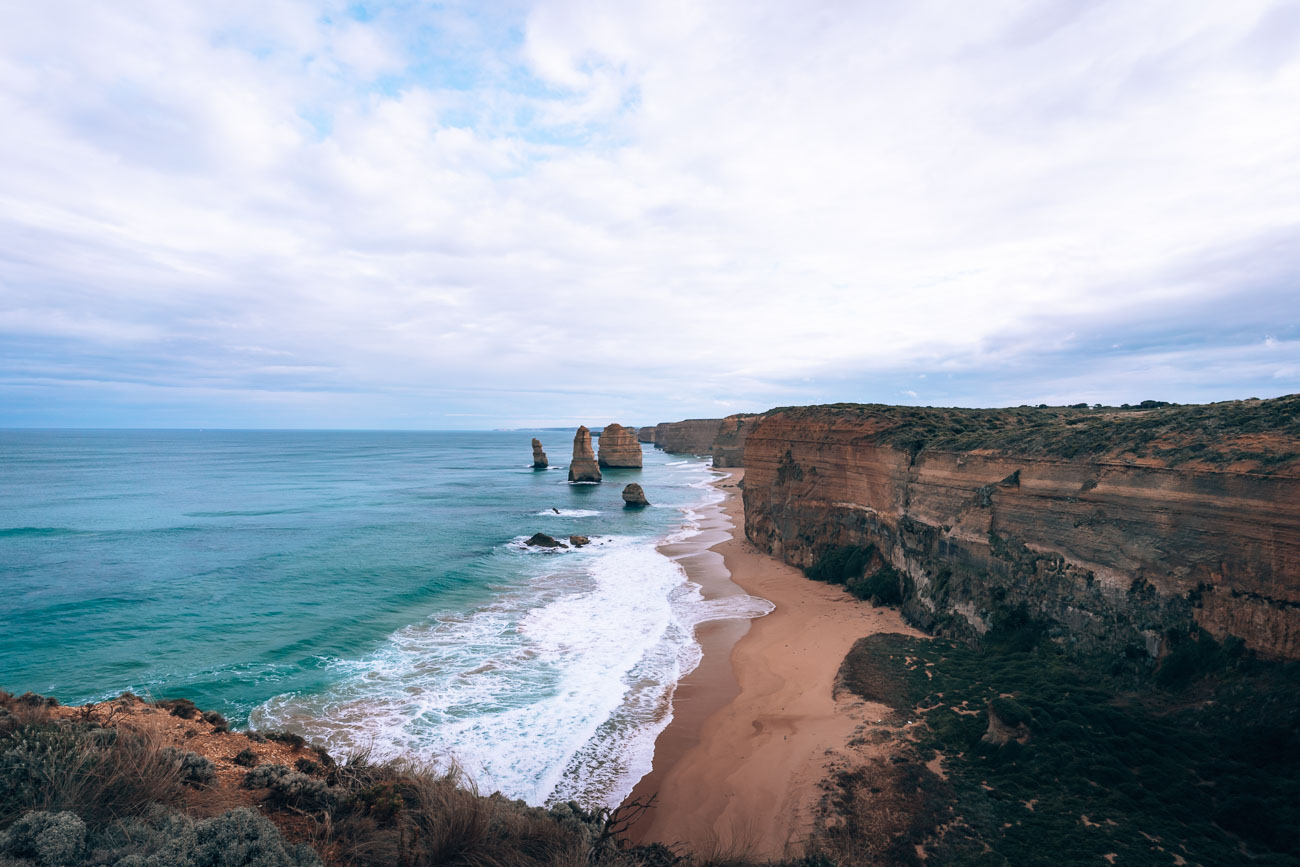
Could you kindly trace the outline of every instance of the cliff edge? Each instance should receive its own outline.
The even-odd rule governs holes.
[[[754,545],[800,567],[812,566],[829,553],[850,548],[898,572],[904,612],[914,623],[942,634],[969,636],[1015,622],[1033,622],[1075,654],[1156,657],[1199,627],[1221,641],[1235,638],[1265,656],[1300,660],[1300,408],[1300,394],[1281,398],[1192,406],[1109,409],[1027,407],[1001,410],[938,409],[845,404],[772,410],[756,420],[745,444],[745,531]]]

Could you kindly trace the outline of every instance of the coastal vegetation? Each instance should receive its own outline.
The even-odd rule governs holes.
[[[1216,466],[1237,465],[1268,475],[1300,464],[1295,431],[1300,429],[1300,394],[1265,400],[1252,399],[1199,405],[1176,405],[1152,400],[1133,406],[1110,407],[1084,404],[1056,407],[1046,405],[991,409],[892,406],[847,403],[802,407],[780,407],[766,414],[784,413],[792,417],[871,419],[878,422],[874,441],[911,450],[973,451],[1072,458],[1085,456],[1145,460],[1169,466],[1198,463]]]
[[[923,846],[929,863],[965,865],[1111,863],[1130,864],[1295,864],[1300,849],[1300,664],[1268,662],[1203,635],[1185,639],[1162,662],[1154,678],[1136,678],[1126,670],[1108,671],[1070,659],[1028,622],[1005,624],[980,645],[883,634],[860,640],[841,667],[840,686],[862,697],[892,706],[901,732],[907,720],[919,721],[893,758],[935,797],[927,803],[929,826],[922,835],[915,827],[900,830],[894,838]],[[838,781],[843,813],[854,814],[862,797],[851,778]]]
[[[624,837],[630,824],[654,803],[632,803],[618,809],[588,809],[570,801],[541,809],[497,794],[479,795],[455,772],[442,772],[413,760],[377,761],[362,753],[339,762],[292,733],[230,733],[223,717],[216,723],[186,700],[149,704],[128,693],[114,701],[67,709],[42,696],[0,693],[0,867],[272,867],[464,865],[470,867],[545,865],[560,867],[743,867],[754,862],[735,854],[697,855],[658,844],[635,846]],[[785,863],[788,867],[828,867],[839,862],[821,855]],[[175,746],[176,737],[187,743],[207,742],[211,756]]]

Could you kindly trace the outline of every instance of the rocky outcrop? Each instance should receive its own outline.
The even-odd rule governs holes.
[[[575,548],[579,548],[585,546],[590,543],[590,537],[583,535],[570,535],[569,540],[570,544]]]
[[[599,466],[615,468],[642,468],[642,450],[634,429],[614,423],[606,426],[599,437]]]
[[[722,419],[720,423],[710,450],[713,460],[713,466],[718,468],[737,467],[744,467],[744,454],[746,438],[759,417],[751,414],[738,414]]]
[[[692,419],[670,423],[661,423],[655,427],[655,445],[667,452],[704,455],[710,453],[723,419]]]
[[[548,466],[548,460],[541,443],[539,439],[532,438],[533,466],[534,469],[546,469]]]
[[[597,482],[601,481],[602,476],[593,452],[589,430],[584,426],[580,426],[575,434],[573,450],[573,455],[569,469],[568,482]]]
[[[776,410],[758,419],[746,438],[745,533],[757,547],[804,568],[837,546],[867,547],[903,576],[905,615],[920,626],[957,637],[983,634],[992,628],[1032,622],[1075,654],[1155,657],[1199,627],[1221,641],[1234,636],[1265,656],[1300,659],[1300,448],[1294,422],[1300,415],[1300,398],[1122,412],[1045,410],[961,411],[838,405]]]
[[[625,504],[625,508],[636,508],[648,506],[650,505],[641,486],[635,483],[630,483],[623,489],[622,496]]]
[[[544,533],[538,532],[528,539],[525,544],[532,547],[559,548],[567,547],[566,544]]]
[[[638,442],[654,444],[655,440],[655,436],[656,428],[653,426],[640,427],[637,431]]]

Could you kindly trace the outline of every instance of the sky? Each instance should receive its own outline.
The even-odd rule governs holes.
[[[481,428],[653,422],[834,401],[963,406],[1225,400],[1300,392],[1300,2],[1149,0],[764,2],[305,2],[277,0],[67,2],[5,3],[0,60],[0,427]]]

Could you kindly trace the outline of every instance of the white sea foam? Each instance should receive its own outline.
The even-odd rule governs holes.
[[[575,509],[548,509],[534,513],[538,516],[559,517],[593,517],[602,514],[597,510]]]
[[[292,728],[343,754],[369,746],[379,758],[409,753],[437,763],[459,765],[483,792],[499,791],[535,804],[573,799],[592,806],[617,806],[650,768],[656,738],[671,719],[671,699],[677,682],[699,664],[701,650],[693,635],[695,625],[708,620],[762,616],[773,609],[769,602],[743,595],[706,601],[678,564],[655,550],[664,538],[602,536],[580,549],[564,549],[562,557],[520,557],[543,549],[528,549],[523,535],[509,542],[498,556],[513,557],[534,576],[524,585],[502,591],[491,604],[469,613],[446,613],[398,631],[366,659],[333,663],[339,677],[322,695],[282,695],[254,710],[251,722],[258,728]],[[681,541],[699,532],[700,513],[687,509],[684,524],[667,539]],[[701,498],[715,503],[723,495],[709,486]]]

